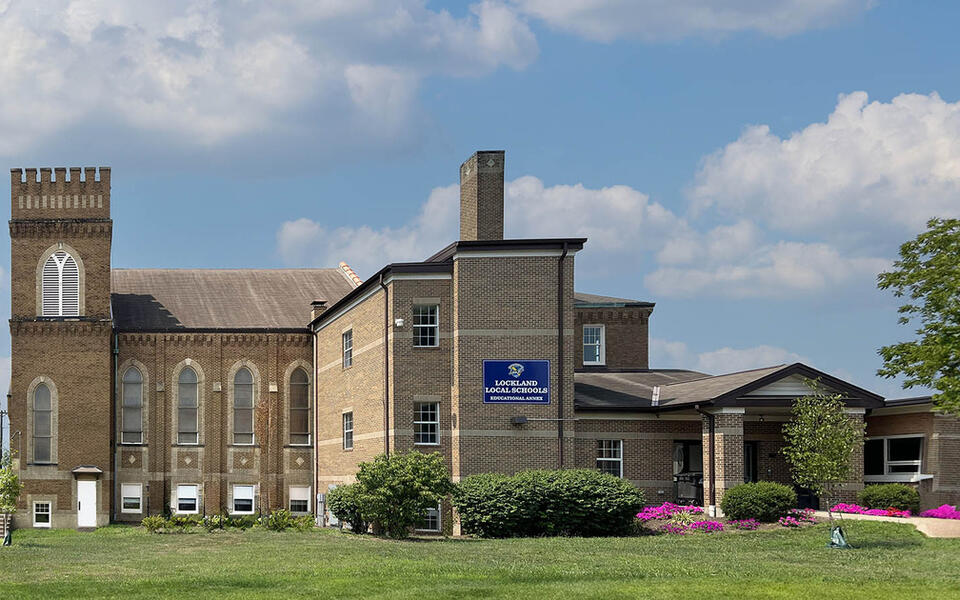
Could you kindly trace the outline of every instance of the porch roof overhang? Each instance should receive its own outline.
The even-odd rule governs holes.
[[[646,370],[627,373],[575,373],[575,409],[582,410],[618,412],[661,412],[712,407],[733,407],[752,408],[789,407],[799,395],[753,393],[786,378],[797,376],[819,381],[826,387],[842,396],[848,407],[870,409],[882,407],[884,402],[881,396],[801,363],[796,363],[714,376],[688,371],[670,370],[662,371]],[[670,373],[671,378],[664,378],[664,373]],[[658,402],[652,399],[659,394]]]
[[[99,467],[88,465],[81,465],[74,468],[71,472],[75,475],[94,475],[98,476],[103,474],[103,470]]]

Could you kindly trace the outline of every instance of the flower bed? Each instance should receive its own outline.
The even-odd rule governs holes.
[[[665,503],[661,505],[645,507],[636,517],[648,532],[678,535],[697,533],[720,533],[726,531],[753,531],[763,528],[767,529],[782,527],[793,528],[816,522],[813,510],[794,509],[777,523],[761,524],[757,519],[725,520],[705,520],[696,518],[704,512],[702,507],[677,505],[673,503]]]
[[[925,511],[920,514],[921,517],[944,519],[960,520],[960,510],[954,506],[945,504],[937,508]]]
[[[831,508],[832,512],[851,514],[858,514],[874,516],[886,516],[903,518],[910,517],[911,515],[910,510],[901,510],[893,507],[885,509],[869,509],[855,504],[839,503]]]

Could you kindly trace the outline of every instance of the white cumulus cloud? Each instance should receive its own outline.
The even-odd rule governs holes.
[[[0,156],[62,142],[65,132],[97,130],[97,136],[135,137],[187,148],[220,148],[241,138],[255,145],[265,135],[295,135],[315,152],[323,144],[357,144],[356,136],[395,138],[401,123],[416,123],[416,90],[425,76],[481,76],[503,66],[521,70],[535,59],[539,50],[534,35],[513,8],[495,0],[483,0],[469,6],[461,17],[427,7],[425,0],[298,0],[283,3],[227,2],[220,0],[175,0],[147,3],[118,0],[55,0],[39,3],[16,0],[0,3],[0,76],[6,91],[0,98]]]
[[[544,21],[552,27],[573,33],[592,40],[609,41],[619,38],[638,38],[644,40],[673,39],[696,35],[719,35],[745,31],[752,31],[779,37],[831,25],[867,10],[875,4],[870,0],[722,0],[512,0],[521,10]]]
[[[712,207],[732,215],[750,215],[781,231],[844,239],[854,237],[859,245],[880,233],[893,232],[900,238],[919,231],[930,217],[960,217],[960,102],[948,103],[937,95],[901,94],[889,102],[869,102],[865,91],[842,96],[826,123],[814,123],[782,139],[764,125],[748,127],[739,138],[705,159],[691,191],[694,209],[701,212]]]
[[[810,364],[809,359],[783,348],[767,345],[762,345],[746,348],[724,347],[701,353],[693,352],[684,342],[650,338],[650,362],[652,368],[683,368],[715,375],[797,362]]]

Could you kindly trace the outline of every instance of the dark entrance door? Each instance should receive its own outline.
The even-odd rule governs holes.
[[[702,441],[675,441],[674,446],[673,468],[674,474],[675,495],[677,503],[703,506],[703,458]]]

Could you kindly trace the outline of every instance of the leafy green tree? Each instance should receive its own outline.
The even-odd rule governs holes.
[[[887,378],[904,375],[904,387],[925,386],[938,390],[933,396],[934,404],[944,412],[960,415],[960,219],[934,219],[927,222],[927,230],[900,247],[900,259],[895,262],[891,271],[878,275],[878,288],[892,290],[896,298],[909,298],[898,310],[900,324],[909,324],[912,319],[918,319],[921,325],[916,331],[918,339],[882,347],[879,352],[885,362],[877,374]]]
[[[849,479],[853,454],[863,443],[865,423],[860,419],[853,419],[845,411],[845,405],[840,395],[826,393],[817,382],[808,380],[807,384],[811,389],[809,394],[797,400],[792,409],[792,418],[782,427],[786,444],[783,453],[791,469],[792,476],[795,483],[826,499],[829,509],[840,485]]]
[[[372,462],[360,463],[356,479],[361,488],[359,499],[363,520],[379,525],[388,536],[399,539],[407,537],[411,529],[421,521],[427,508],[436,508],[441,500],[451,493],[453,487],[443,457],[438,453],[427,454],[416,451],[405,453],[395,453],[389,456],[380,454]]]
[[[23,486],[20,482],[18,476],[12,466],[12,455],[8,452],[4,452],[0,448],[0,515],[5,514],[12,514],[16,512],[17,506],[17,502]],[[8,529],[2,542],[3,546],[9,546],[12,542],[12,535],[10,529]]]

